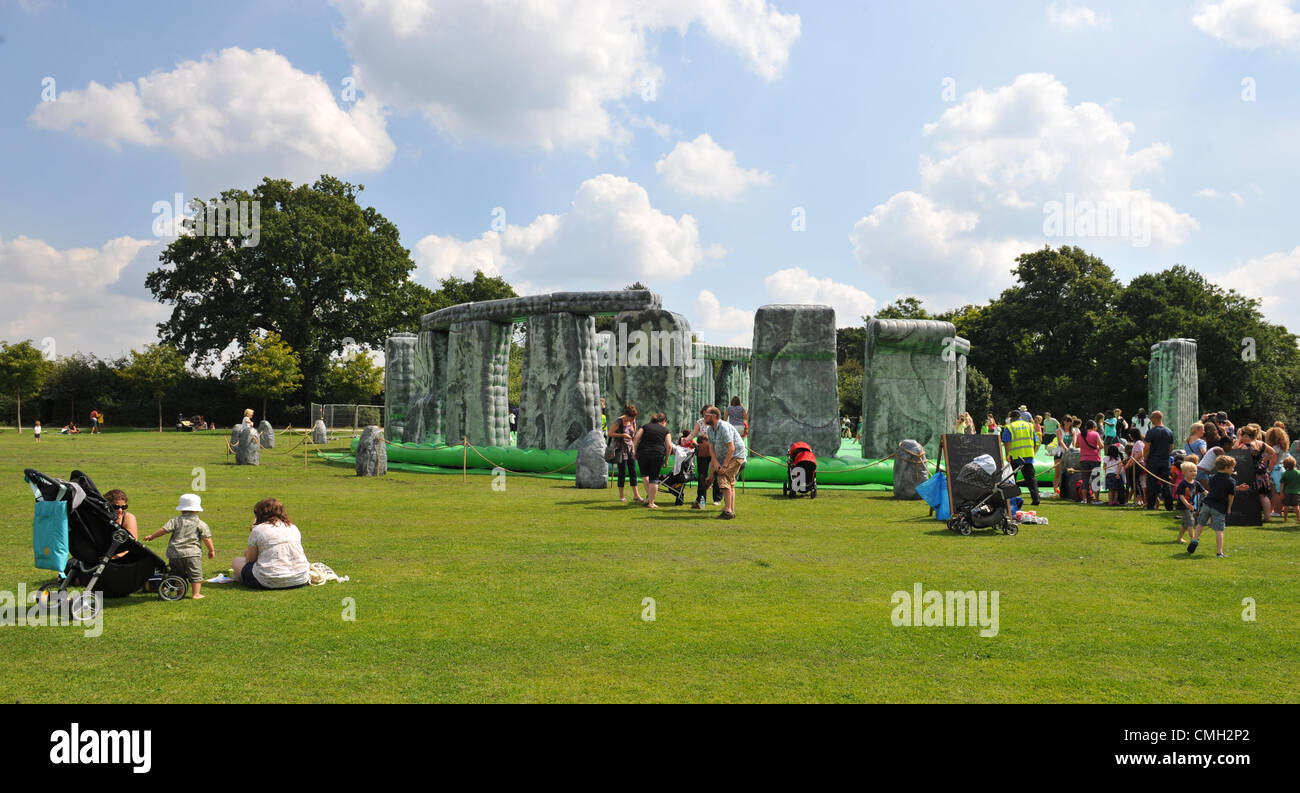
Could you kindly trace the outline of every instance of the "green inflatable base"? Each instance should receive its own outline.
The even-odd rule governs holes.
[[[515,474],[558,479],[574,479],[576,451],[525,449],[513,447],[466,447],[441,444],[388,443],[387,448],[388,467],[394,470],[433,473],[460,473],[491,474],[496,467]],[[862,459],[859,445],[846,439],[835,457],[819,459],[817,471],[818,488],[837,489],[892,490],[894,459],[878,460]],[[739,483],[756,488],[781,487],[787,480],[786,460],[758,455],[752,451]],[[1051,485],[1054,459],[1041,448],[1035,462],[1039,484]],[[355,465],[354,455],[358,441],[353,439],[352,454],[317,452],[318,456],[331,464]],[[937,470],[933,463],[927,463],[931,474]]]

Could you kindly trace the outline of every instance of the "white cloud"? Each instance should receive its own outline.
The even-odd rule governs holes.
[[[1109,15],[1097,12],[1087,6],[1076,6],[1067,2],[1063,7],[1054,2],[1047,7],[1047,16],[1051,24],[1059,28],[1070,30],[1089,28],[1108,28],[1111,22]]]
[[[706,342],[717,344],[744,346],[752,345],[754,312],[728,306],[722,306],[720,300],[712,291],[702,290],[697,297],[693,312],[689,318],[694,331]]]
[[[589,145],[622,137],[605,105],[628,97],[635,102],[661,98],[667,90],[662,68],[652,61],[650,35],[673,27],[683,35],[696,25],[709,37],[740,55],[749,69],[767,81],[778,78],[788,59],[790,47],[800,34],[800,17],[781,13],[765,0],[640,0],[612,3],[605,0],[564,0],[560,2],[477,2],[473,0],[333,0],[345,20],[339,35],[357,66],[358,86],[390,107],[421,112],[439,129],[456,138],[484,137],[494,141],[538,146]]]
[[[921,190],[898,192],[856,223],[850,238],[860,266],[929,301],[951,307],[1010,285],[1015,256],[1041,247],[1045,242],[1090,246],[1113,239],[1140,247],[1181,245],[1198,226],[1196,220],[1136,185],[1140,178],[1159,171],[1173,150],[1159,142],[1131,152],[1134,125],[1116,120],[1110,112],[1096,103],[1069,104],[1066,87],[1050,74],[1024,74],[998,90],[974,90],[923,129],[936,150],[920,157]],[[1049,224],[1054,212],[1074,213],[1060,232]]]
[[[956,211],[942,207],[926,196],[910,191],[896,194],[856,223],[850,236],[857,261],[867,271],[881,274],[892,283],[907,285],[938,308],[956,306],[995,294],[1012,283],[1011,271],[1016,255],[1036,249],[1041,243],[971,236],[979,221],[977,213]]]
[[[1230,191],[1226,194],[1213,188],[1205,188],[1197,191],[1194,195],[1197,197],[1212,199],[1226,198],[1230,199],[1239,206],[1244,205],[1245,201],[1244,197],[1239,193],[1235,191]]]
[[[829,278],[816,278],[802,268],[796,267],[776,271],[764,279],[764,284],[771,301],[778,303],[812,304],[829,305],[836,311],[837,326],[860,324],[862,316],[874,313],[878,302],[866,292],[851,285],[836,282]]]
[[[1065,201],[1068,192],[1080,201],[1132,193],[1136,178],[1159,171],[1173,150],[1160,142],[1130,153],[1134,125],[1117,121],[1109,111],[1092,102],[1069,105],[1066,86],[1050,74],[1021,74],[1012,84],[993,91],[976,90],[964,96],[961,102],[943,113],[937,122],[925,125],[925,135],[935,142],[940,158],[921,157],[922,192],[935,200],[979,210],[1040,210],[1048,201]],[[1180,245],[1197,225],[1194,219],[1163,202],[1151,201],[1148,208],[1155,224],[1163,229],[1162,236],[1154,240],[1159,245]]]
[[[1207,3],[1193,16],[1192,21],[1197,28],[1233,47],[1252,49],[1267,47],[1290,49],[1300,48],[1300,15],[1294,8],[1294,0],[1224,0],[1219,3]]]
[[[171,71],[155,71],[145,77],[107,87],[93,81],[83,90],[59,90],[56,101],[40,103],[29,118],[39,128],[70,132],[117,149],[123,144],[168,148],[188,162],[204,164],[225,174],[235,173],[249,180],[268,173],[306,181],[326,172],[337,174],[380,171],[391,161],[396,146],[386,132],[386,123],[375,100],[363,97],[348,110],[341,109],[324,78],[297,70],[285,57],[271,50],[232,47],[198,61],[184,61]]]
[[[101,248],[78,248],[59,250],[41,240],[20,236],[11,240],[0,239],[0,273],[4,273],[4,287],[0,292],[0,337],[12,342],[30,338],[39,346],[44,338],[54,339],[56,354],[64,355],[79,351],[114,357],[157,340],[156,324],[169,318],[169,309],[148,299],[132,297],[111,291],[125,270],[143,250],[159,245],[156,240],[145,241],[123,237],[106,242]]]
[[[738,166],[735,154],[719,145],[706,132],[689,142],[678,142],[672,151],[657,162],[655,168],[672,186],[683,192],[710,198],[734,198],[750,186],[771,183],[771,174],[752,169],[743,169]]]
[[[1275,252],[1249,261],[1225,275],[1212,279],[1222,287],[1235,289],[1242,294],[1261,300],[1261,310],[1269,321],[1285,325],[1292,333],[1300,333],[1300,302],[1293,297],[1300,292],[1300,246],[1289,252]]]
[[[652,207],[646,189],[624,177],[602,174],[581,183],[569,210],[560,214],[543,214],[524,226],[507,224],[501,231],[488,231],[473,241],[430,235],[416,242],[414,252],[418,279],[431,285],[447,275],[470,277],[475,269],[542,286],[546,284],[563,284],[565,289],[594,288],[618,288],[633,280],[672,281],[687,277],[706,257],[717,258],[726,252],[718,245],[702,248],[696,220],[687,213],[676,219]]]

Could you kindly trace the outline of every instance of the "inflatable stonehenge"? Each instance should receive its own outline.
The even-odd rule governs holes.
[[[1162,410],[1165,425],[1171,427],[1176,437],[1182,437],[1179,433],[1187,433],[1190,426],[1200,418],[1198,394],[1197,345],[1195,340],[1179,338],[1160,341],[1151,347],[1148,377],[1148,410]]]
[[[693,425],[705,403],[725,406],[736,396],[751,415],[750,449],[782,459],[793,442],[807,441],[819,456],[834,456],[841,443],[837,376],[836,317],[832,307],[816,305],[765,305],[756,310],[752,347],[712,345],[697,337],[685,316],[663,309],[660,296],[647,290],[559,293],[462,304],[424,315],[419,333],[396,334],[387,340],[385,380],[386,434],[392,442],[510,446],[508,386],[510,351],[517,322],[527,327],[516,445],[526,448],[587,451],[590,487],[603,484],[597,452],[603,399],[611,420],[627,404],[636,404],[641,421],[662,411],[673,435]],[[896,451],[901,440],[915,439],[933,460],[941,437],[965,410],[966,362],[972,346],[946,321],[873,319],[866,323],[863,387],[862,457],[879,459]],[[1176,338],[1152,346],[1150,407],[1165,410],[1168,424],[1184,428],[1196,415],[1196,344]],[[615,331],[596,332],[596,316],[615,316]]]

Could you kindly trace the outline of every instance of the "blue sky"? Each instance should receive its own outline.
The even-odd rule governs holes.
[[[530,291],[619,287],[642,279],[711,342],[746,342],[754,308],[772,302],[829,302],[842,326],[902,295],[918,295],[937,308],[986,300],[1007,286],[1014,255],[1047,244],[1077,244],[1104,258],[1123,278],[1181,263],[1264,301],[1270,319],[1300,328],[1300,246],[1292,209],[1300,132],[1300,15],[1289,0],[1139,3],[810,3],[757,0],[570,2],[260,2],[172,6],[0,0],[0,269],[9,287],[0,294],[0,339],[54,338],[61,354],[79,350],[114,356],[154,340],[154,324],[167,315],[142,286],[167,240],[154,235],[154,203],[254,185],[264,175],[308,181],[324,171],[367,186],[362,198],[397,224],[423,284],[482,268]],[[1067,235],[1044,224],[1053,205],[1075,207]],[[1086,222],[1094,218],[1125,218],[1126,227]]]

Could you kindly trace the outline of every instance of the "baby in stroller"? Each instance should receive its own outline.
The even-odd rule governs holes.
[[[671,492],[675,497],[674,505],[679,506],[684,503],[684,498],[688,484],[695,479],[695,461],[696,449],[693,443],[688,441],[673,446],[674,461],[672,473],[659,482],[660,488]],[[686,437],[687,432],[678,437]]]
[[[1014,468],[1008,475],[1005,469],[1001,478],[996,475],[996,463],[990,455],[979,455],[959,471],[953,481],[953,511],[948,523],[948,528],[963,535],[970,535],[973,529],[997,529],[1008,535],[1018,534],[1018,526],[1009,518],[1007,501],[1008,495],[1018,495],[1019,489],[1014,480]]]

